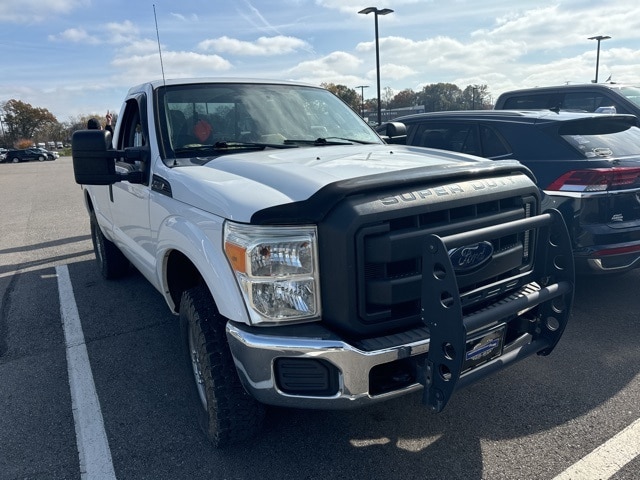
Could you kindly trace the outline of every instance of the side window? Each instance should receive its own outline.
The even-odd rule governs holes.
[[[414,126],[409,126],[408,133],[408,143],[412,145],[458,152],[470,154],[479,155],[479,146],[474,126],[465,124],[433,122],[431,123],[425,123]]]
[[[422,123],[420,124],[409,124],[407,128],[407,144],[415,146],[444,149],[448,149],[445,144],[445,136],[446,130],[438,123]]]
[[[570,110],[583,110],[589,112],[594,112],[601,107],[615,107],[617,113],[626,113],[626,109],[614,100],[613,99],[598,92],[577,92],[565,94],[562,108]]]
[[[496,131],[486,126],[480,125],[479,130],[482,147],[483,156],[487,158],[493,158],[509,156],[512,152]]]
[[[506,99],[502,108],[503,109],[546,109],[554,107],[554,100],[555,94],[551,93],[539,93],[537,94],[533,94],[513,96]]]
[[[458,152],[477,156],[481,155],[480,146],[477,137],[477,131],[474,124],[448,124],[447,140],[451,150]]]
[[[130,99],[127,103],[123,117],[121,127],[119,131],[118,142],[118,148],[121,149],[129,147],[139,147],[147,144],[147,140],[145,136],[143,127],[142,116],[138,102],[134,99]]]

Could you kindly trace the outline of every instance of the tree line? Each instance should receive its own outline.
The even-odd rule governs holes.
[[[104,116],[98,114],[80,115],[65,122],[61,122],[46,108],[35,107],[23,101],[12,99],[0,104],[0,146],[7,148],[26,148],[34,144],[51,141],[69,143],[74,131],[86,128],[88,119],[94,117],[102,120]]]
[[[394,94],[392,88],[386,87],[381,93],[381,108],[389,110],[420,106],[424,107],[424,111],[439,111],[485,109],[492,109],[491,95],[486,85],[469,85],[462,89],[451,83],[426,84],[419,92],[411,89],[406,89]],[[339,97],[354,109],[357,113],[373,112],[377,111],[377,98],[363,99],[364,87],[350,88],[344,85],[338,85],[331,83],[320,84]]]

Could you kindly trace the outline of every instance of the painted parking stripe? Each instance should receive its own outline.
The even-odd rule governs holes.
[[[57,266],[56,270],[58,281],[61,314],[65,338],[68,373],[76,435],[76,441],[79,454],[81,477],[86,480],[116,480],[110,449],[105,430],[98,397],[96,392],[83,333],[67,266]]]
[[[628,463],[640,455],[640,418],[622,431],[553,479],[554,480],[605,480],[613,476]]]

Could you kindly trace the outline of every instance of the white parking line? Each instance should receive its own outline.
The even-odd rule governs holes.
[[[552,480],[605,480],[611,477],[624,467],[629,462],[640,455],[640,418],[615,436],[557,476]]]
[[[86,346],[67,266],[57,266],[56,270],[58,281],[61,314],[65,338],[68,372],[76,434],[76,441],[79,454],[81,478],[88,480],[116,480],[110,449],[104,428],[103,419],[89,362]]]

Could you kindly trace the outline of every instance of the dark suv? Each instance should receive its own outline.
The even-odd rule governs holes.
[[[633,114],[640,119],[640,87],[636,86],[607,83],[597,84],[587,84],[565,85],[550,87],[540,87],[510,91],[502,94],[498,97],[494,109],[498,110],[509,109],[556,109],[603,113]]]
[[[585,273],[603,273],[629,270],[640,265],[640,129],[634,116],[587,113],[540,111],[488,111],[456,111],[427,113],[397,118],[388,128],[388,142],[448,150],[495,159],[516,159],[531,169],[536,176],[538,185],[546,194],[546,206],[560,209],[571,234],[577,271]]]
[[[43,161],[48,159],[47,154],[40,151],[34,148],[34,149],[9,150],[6,155],[4,162],[11,163],[17,163],[21,162],[34,160]]]

